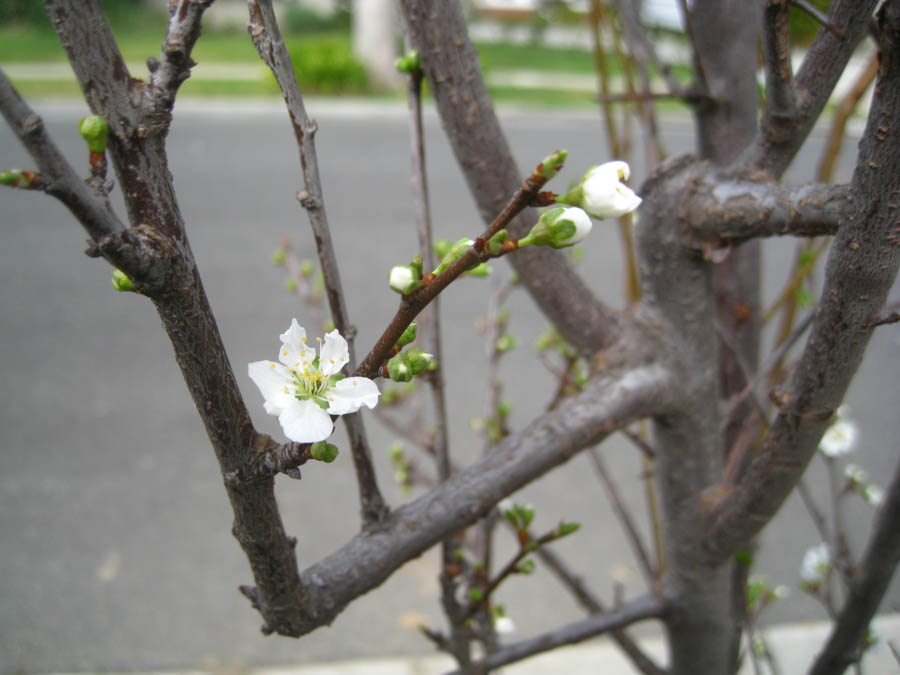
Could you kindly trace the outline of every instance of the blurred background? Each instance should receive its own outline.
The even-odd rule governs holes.
[[[235,588],[251,581],[246,560],[230,533],[231,515],[216,463],[155,313],[146,299],[112,291],[107,264],[83,256],[85,234],[53,198],[14,190],[0,191],[3,245],[0,249],[0,360],[0,668],[4,672],[197,668],[236,670],[251,666],[433,651],[416,626],[441,627],[435,554],[410,562],[383,586],[350,606],[333,624],[298,641],[259,634],[260,619]],[[298,277],[272,263],[288,255],[302,267],[316,256],[305,216],[294,198],[301,181],[292,132],[273,79],[258,60],[246,33],[246,1],[220,0],[207,12],[191,78],[182,86],[169,139],[169,160],[194,251],[240,386],[257,427],[280,438],[277,422],[262,412],[261,397],[245,375],[247,362],[274,357],[279,335],[295,316],[315,335],[316,311],[296,296],[298,282],[315,290],[315,273]],[[397,307],[386,273],[417,251],[409,186],[407,105],[392,63],[403,47],[392,2],[276,2],[310,116],[320,124],[317,139],[326,203],[361,356]],[[557,146],[570,149],[569,163],[554,188],[559,190],[611,154],[597,102],[599,57],[606,65],[613,91],[628,83],[629,65],[616,49],[616,25],[594,32],[608,8],[599,2],[464,2],[486,78],[517,160],[524,172]],[[537,508],[536,529],[553,527],[560,519],[582,522],[582,530],[556,547],[605,602],[643,592],[641,578],[591,461],[583,454],[515,497]],[[88,167],[76,123],[87,111],[58,41],[37,1],[0,0],[0,66],[34,105],[74,166]],[[504,261],[485,279],[463,279],[441,298],[454,458],[461,464],[480,456],[486,424],[484,320],[491,297],[511,279]],[[346,451],[332,465],[308,464],[299,483],[280,476],[277,491],[288,533],[298,537],[301,567],[326,555],[359,530],[355,483]],[[900,340],[890,327],[878,330],[848,397],[848,414],[861,430],[856,450],[839,462],[861,464],[876,485],[893,471],[900,423]],[[524,293],[514,289],[507,302],[509,349],[499,364],[511,429],[520,429],[552,400],[556,384],[535,344],[549,327]],[[762,623],[824,618],[823,607],[799,588],[801,558],[819,539],[803,501],[794,495],[762,537],[754,571],[791,594],[765,610]],[[479,219],[432,107],[425,105],[426,148],[436,236],[454,240],[480,231]],[[540,564],[534,576],[512,579],[500,595],[522,638],[583,614]],[[131,74],[143,77],[147,56],[156,56],[165,30],[165,1],[104,0]],[[596,227],[589,240],[571,254],[596,293],[613,306],[624,306],[626,272],[616,227]],[[643,0],[641,8],[659,51],[681,81],[689,83],[691,72],[676,0]],[[644,536],[649,537],[640,453],[618,435],[603,445],[603,456]],[[380,478],[393,506],[422,493],[397,482],[396,434],[366,413]],[[660,104],[660,140],[671,156],[693,150],[693,126],[686,107],[670,100]],[[796,257],[793,241],[765,242],[764,296],[769,304],[782,295]],[[815,179],[823,157],[830,119],[824,120],[785,177],[790,183]],[[842,500],[850,544],[860,550],[875,508],[856,494]],[[866,103],[864,97],[835,159],[833,180],[849,180]],[[31,168],[31,161],[6,126],[0,129],[0,168]],[[636,190],[647,173],[649,148],[625,123]],[[824,461],[815,461],[806,482],[822,509],[829,505],[829,475]],[[800,12],[791,16],[799,59],[816,26]],[[799,308],[808,312],[822,276],[815,272],[795,291]],[[835,95],[838,101],[862,74],[870,54],[862,49]],[[900,612],[900,590],[895,580],[882,611]],[[429,462],[407,448],[405,456],[428,475]],[[498,560],[516,547],[500,533]]]

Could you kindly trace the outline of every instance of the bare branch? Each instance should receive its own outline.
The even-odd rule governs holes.
[[[669,65],[661,60],[655,48],[637,14],[637,5],[629,0],[615,0],[622,22],[622,26],[633,57],[643,70],[646,70],[647,64],[652,64],[663,77],[670,95],[680,97],[684,96],[683,88],[675,77]]]
[[[828,17],[825,15],[807,0],[789,0],[790,3],[806,12],[838,38],[843,35],[843,30],[837,25],[829,21]]]
[[[765,0],[763,19],[763,36],[762,43],[765,69],[766,99],[766,116],[790,119],[795,115],[796,101],[793,88],[790,44],[788,32],[788,21],[789,9],[787,0]]]
[[[552,549],[545,547],[537,550],[536,555],[570,592],[575,600],[587,611],[592,614],[600,614],[606,612],[605,608],[585,586],[581,578],[572,573],[559,557]],[[654,663],[624,629],[613,629],[610,636],[619,646],[641,672],[647,675],[664,675],[664,671]]]
[[[664,607],[662,601],[651,595],[645,595],[611,612],[592,616],[538,636],[503,648],[492,654],[482,661],[473,663],[474,672],[483,672],[539,654],[561,646],[577,643],[598,635],[648,619],[659,618],[663,615]],[[461,675],[461,671],[454,671],[454,675]]]
[[[4,72],[0,68],[0,110],[9,126],[34,160],[40,172],[39,188],[60,200],[82,225],[95,242],[107,235],[116,235],[124,230],[125,226],[97,193],[90,189],[67,161],[47,132],[40,117],[24,102],[9,81]]]
[[[871,335],[870,317],[881,311],[900,265],[900,241],[897,229],[896,200],[900,185],[900,157],[894,152],[897,130],[890,122],[900,102],[900,45],[895,40],[900,31],[900,8],[889,2],[880,14],[882,36],[879,77],[851,188],[853,198],[829,252],[825,284],[810,337],[788,387],[774,398],[782,409],[767,437],[764,447],[754,458],[736,489],[725,489],[718,504],[711,509],[704,547],[709,559],[723,561],[739,544],[755,535],[774,514],[800,478],[860,362]]]
[[[810,675],[835,675],[843,672],[849,664],[858,660],[861,655],[861,646],[866,636],[867,629],[885,593],[900,560],[900,529],[896,526],[900,515],[900,463],[898,465],[884,501],[880,507],[874,528],[851,589],[850,596],[833,627],[829,638],[810,671]]]
[[[619,519],[634,554],[644,575],[645,581],[650,589],[654,588],[658,576],[658,572],[651,563],[647,550],[630,513],[623,501],[614,481],[608,471],[601,455],[596,448],[591,448],[589,454],[609,496],[614,511]]]
[[[763,170],[777,178],[783,173],[803,144],[829,98],[853,51],[866,34],[869,21],[879,0],[850,0],[846,2],[833,2],[830,6],[828,23],[842,27],[843,34],[839,36],[828,30],[819,31],[794,79],[797,104],[796,114],[789,117],[765,115],[760,122],[760,129],[755,142],[739,161],[745,166]]]
[[[502,208],[504,198],[515,191],[521,180],[510,149],[501,130],[483,79],[476,51],[469,38],[459,3],[440,0],[425,0],[418,2],[402,0],[403,12],[410,40],[421,56],[423,69],[427,77],[452,147],[483,218],[487,223]],[[574,270],[566,256],[550,249],[531,247],[511,257],[510,262],[533,298],[570,344],[583,351],[593,351],[616,340],[618,317],[601,303]],[[521,237],[537,220],[535,213],[529,209],[512,223],[510,233]]]
[[[302,206],[306,209],[313,232],[330,308],[336,328],[348,341],[351,370],[355,364],[354,333],[342,290],[340,276],[324,205],[314,140],[316,126],[307,116],[293,69],[291,59],[278,28],[271,0],[250,0],[250,34],[260,56],[272,71],[282,90],[298,146],[305,186],[298,196]],[[364,523],[377,522],[387,515],[388,509],[379,488],[361,415],[350,415],[343,418],[349,436],[359,490]]]
[[[302,573],[305,598],[297,598],[294,608],[297,632],[284,634],[299,635],[330,622],[351,600],[381,584],[396,568],[454,532],[471,524],[490,511],[499,500],[570,458],[581,449],[597,443],[618,428],[660,410],[667,403],[668,372],[655,364],[622,370],[614,369],[591,382],[585,392],[565,400],[558,409],[539,418],[521,433],[507,438],[491,454],[468,467],[422,497],[397,509],[383,523],[357,536],[337,551]]]

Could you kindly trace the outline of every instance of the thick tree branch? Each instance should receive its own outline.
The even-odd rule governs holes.
[[[249,0],[250,19],[249,30],[255,47],[276,78],[282,91],[297,141],[305,188],[298,196],[302,205],[306,209],[313,232],[331,313],[337,330],[347,339],[349,345],[350,369],[354,368],[356,360],[354,345],[355,329],[350,322],[324,204],[314,140],[316,125],[307,116],[289,54],[280,33],[270,0]],[[378,486],[371,452],[360,415],[348,415],[343,418],[349,436],[360,496],[363,523],[377,522],[387,515],[388,508]]]
[[[427,77],[452,147],[483,218],[487,223],[501,209],[506,196],[513,193],[521,181],[513,156],[500,127],[485,85],[475,50],[469,38],[459,3],[442,0],[402,1],[403,12],[410,41],[421,55],[423,69]],[[574,270],[566,257],[551,249],[531,247],[516,254],[509,260],[533,298],[569,343],[581,350],[591,352],[615,341],[618,318],[600,303]],[[538,220],[535,212],[528,210],[513,222],[509,232],[520,237]]]
[[[842,28],[842,36],[827,29],[820,29],[794,78],[794,88],[797,104],[792,115],[780,114],[765,114],[760,122],[760,129],[755,142],[739,160],[744,166],[765,171],[775,178],[780,177],[802,146],[828,100],[853,51],[866,34],[869,21],[879,0],[849,0],[842,2],[832,2],[829,11],[829,23]]]
[[[40,173],[40,189],[57,198],[70,210],[94,241],[123,232],[125,226],[99,195],[89,188],[64,157],[44,127],[42,119],[23,101],[0,68],[0,110],[9,126],[32,157]]]
[[[336,552],[304,571],[301,576],[304,594],[293,603],[291,630],[282,634],[298,636],[328,623],[354,599],[380,585],[401,565],[451,534],[471,524],[486,514],[502,498],[555,467],[567,461],[579,451],[602,440],[616,429],[665,408],[672,383],[666,369],[648,362],[642,366],[615,368],[594,379],[583,393],[566,400],[554,411],[542,416],[521,433],[507,438],[488,456],[464,469],[422,497],[397,509],[382,523],[358,535]]]
[[[896,110],[900,109],[900,3],[886,3],[880,15],[881,44],[880,73],[852,184],[851,205],[833,242],[826,267],[826,278],[811,334],[795,372],[785,390],[774,396],[781,409],[761,451],[755,456],[737,488],[726,487],[711,499],[703,554],[712,561],[724,561],[740,544],[755,535],[771,518],[799,480],[860,363],[872,331],[869,318],[881,311],[900,264],[900,233],[897,208],[900,197],[900,157],[895,151],[897,140]]]
[[[563,646],[578,643],[601,634],[625,627],[644,620],[662,617],[665,609],[663,602],[652,595],[646,595],[632,601],[617,609],[607,613],[594,615],[530,639],[502,648],[481,661],[473,663],[473,669],[465,672],[484,672]],[[462,675],[462,671],[453,671],[454,675]]]

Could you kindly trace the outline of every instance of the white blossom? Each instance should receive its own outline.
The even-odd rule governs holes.
[[[637,209],[641,202],[641,198],[622,182],[630,177],[630,169],[627,163],[623,161],[611,161],[592,168],[586,173],[582,183],[583,191],[581,205],[584,210],[593,217],[600,219],[619,217]]]
[[[509,634],[515,632],[516,628],[512,619],[507,616],[499,616],[494,619],[494,629],[499,634]]]
[[[804,555],[801,567],[801,578],[805,587],[815,589],[822,585],[831,566],[831,555],[830,550],[827,544],[822,543],[807,550]]]
[[[248,364],[248,374],[265,398],[264,407],[267,413],[278,418],[286,436],[291,440],[300,443],[311,443],[321,441],[329,437],[333,431],[332,415],[341,415],[356,412],[364,405],[371,409],[377,404],[380,393],[375,383],[370,379],[361,377],[344,377],[338,373],[349,360],[348,342],[335,330],[327,333],[317,355],[315,349],[308,347],[305,331],[294,318],[290,328],[280,336],[282,344],[279,354],[279,363],[260,361]]]
[[[819,443],[819,449],[826,457],[833,458],[848,454],[855,448],[858,436],[858,427],[852,420],[839,418],[829,426]]]
[[[395,291],[402,294],[408,294],[414,290],[420,285],[418,275],[412,267],[408,265],[399,265],[394,267],[390,270],[389,277],[389,286]]]

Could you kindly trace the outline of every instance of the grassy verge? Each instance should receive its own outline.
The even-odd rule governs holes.
[[[188,80],[182,88],[182,95],[207,97],[278,96],[278,91],[273,79],[259,60],[248,36],[243,31],[211,32],[202,35],[194,51],[194,59],[201,64],[195,77]],[[312,95],[385,95],[372,90],[362,68],[352,56],[350,38],[346,32],[327,32],[286,38],[304,93]],[[590,75],[595,71],[592,54],[582,49],[496,43],[480,43],[477,47],[485,74],[489,81],[492,72],[522,70],[545,74]],[[62,63],[67,60],[55,34],[49,30],[0,25],[0,63]],[[567,106],[593,105],[593,93],[589,91],[513,86],[498,83],[489,87],[496,101],[526,105]],[[140,27],[114,28],[124,59],[131,64],[142,64],[150,56],[158,56],[164,32],[164,22],[148,17]],[[72,79],[53,80],[12,76],[12,81],[24,97],[37,98],[79,96],[79,89]],[[201,77],[204,63],[241,64],[242,76],[229,78],[227,72],[213,79]],[[254,75],[249,66],[259,66],[259,76]],[[614,73],[619,69],[612,63]]]

